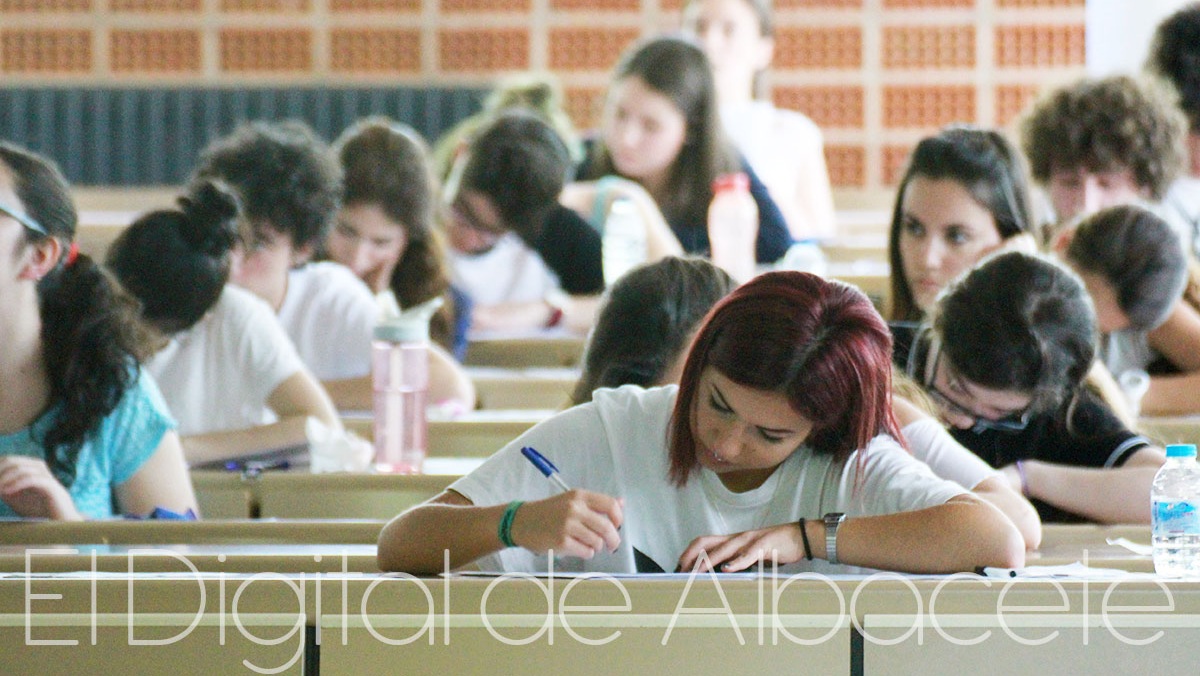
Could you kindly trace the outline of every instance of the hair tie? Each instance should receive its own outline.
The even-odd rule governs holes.
[[[70,267],[76,262],[79,252],[78,244],[77,241],[72,241],[68,248],[64,263],[66,267]]]

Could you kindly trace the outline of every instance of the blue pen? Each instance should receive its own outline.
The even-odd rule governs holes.
[[[533,448],[526,446],[521,449],[521,453],[548,479],[563,491],[571,491],[570,487],[562,480],[558,468],[550,461]]]

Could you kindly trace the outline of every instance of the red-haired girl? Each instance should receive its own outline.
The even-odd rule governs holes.
[[[961,571],[980,566],[1020,566],[1025,546],[1015,527],[1001,514],[917,462],[895,440],[899,434],[890,406],[890,333],[865,296],[848,286],[803,273],[782,272],[759,276],[724,299],[706,319],[686,360],[680,385],[646,389],[630,386],[596,392],[592,402],[570,409],[536,426],[435,498],[398,516],[380,534],[380,568],[426,574],[441,570],[445,551],[453,568],[477,561],[484,569],[546,570],[546,552],[589,560],[598,553],[631,546],[638,568],[746,570],[761,560],[774,560],[784,572],[813,569],[812,559],[864,567],[921,572]],[[522,456],[522,447],[534,447],[561,469],[561,478],[577,490],[559,491]]]

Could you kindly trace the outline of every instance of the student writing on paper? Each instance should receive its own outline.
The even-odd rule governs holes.
[[[708,310],[733,289],[729,276],[704,258],[668,258],[636,268],[617,281],[608,291],[586,349],[583,373],[573,395],[575,403],[591,401],[595,389],[634,384],[645,387],[678,383],[688,348]],[[919,387],[901,388],[904,380],[896,380],[893,404],[905,442],[913,455],[930,466],[938,476],[954,481],[1000,508],[1021,531],[1028,549],[1036,549],[1041,540],[1041,525],[1034,507],[1010,486],[999,473],[955,441],[933,416],[904,399],[919,396]]]
[[[1147,440],[1129,429],[1084,383],[1096,353],[1097,334],[1095,312],[1082,281],[1068,269],[1044,257],[1008,251],[991,258],[951,285],[939,299],[930,326],[920,333],[910,353],[907,370],[936,403],[954,438],[1005,474],[1011,485],[1032,499],[1044,521],[1148,522],[1150,517],[1149,486],[1165,455]]]
[[[586,559],[603,550],[617,550],[623,538],[665,570],[710,565],[725,571],[746,570],[761,560],[776,560],[784,571],[811,569],[813,559],[864,567],[931,572],[971,570],[980,565],[1020,566],[1025,547],[1019,532],[1001,513],[951,482],[940,479],[903,449],[890,406],[890,333],[866,296],[849,286],[802,272],[764,273],[732,293],[715,308],[698,333],[678,385],[647,389],[631,386],[595,392],[593,401],[566,411],[534,427],[440,495],[398,516],[380,533],[379,564],[385,570],[431,573],[441,570],[445,550],[454,568],[479,560],[484,569],[539,569],[546,551]],[[561,470],[564,482],[578,489],[561,493],[519,453],[523,445],[537,448]]]
[[[160,507],[182,514],[197,507],[175,427],[152,378],[139,367],[138,358],[146,354],[146,337],[136,317],[136,304],[89,257],[77,253],[72,243],[78,218],[66,181],[52,161],[10,144],[0,144],[0,505],[0,515],[70,520],[111,517],[115,512],[145,515]]]

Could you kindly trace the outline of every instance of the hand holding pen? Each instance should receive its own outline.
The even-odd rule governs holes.
[[[510,517],[509,530],[513,544],[541,554],[552,549],[557,553],[589,559],[604,548],[614,552],[620,543],[619,527],[623,521],[622,501],[604,494],[570,488],[562,478],[556,466],[533,448],[524,447],[521,452],[547,479],[563,492],[546,499],[520,504]]]

